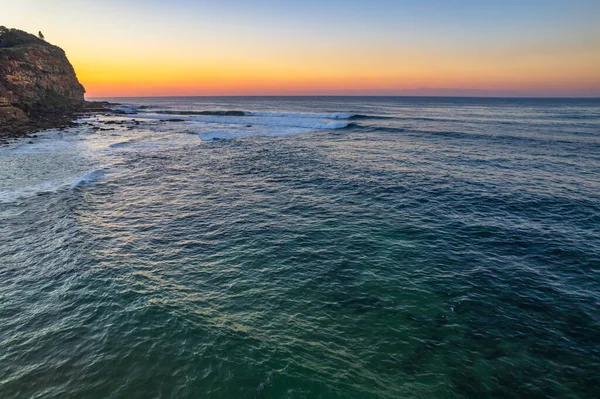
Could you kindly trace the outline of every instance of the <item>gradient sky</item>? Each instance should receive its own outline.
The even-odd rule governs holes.
[[[345,0],[218,0],[211,1],[171,0],[167,1],[143,0],[0,0],[0,24],[33,32],[41,30],[49,41],[65,49],[90,97],[109,96],[172,95],[400,94],[448,94],[558,96],[600,96],[600,0]]]

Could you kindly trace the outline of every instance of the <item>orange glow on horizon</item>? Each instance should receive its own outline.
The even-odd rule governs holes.
[[[513,67],[507,66],[499,71],[483,66],[474,66],[447,65],[443,67],[425,68],[406,66],[395,71],[380,71],[310,69],[296,70],[251,67],[227,68],[200,66],[171,66],[165,65],[139,69],[136,65],[85,67],[74,62],[78,77],[86,89],[88,97],[151,96],[236,95],[246,95],[341,94],[388,92],[428,88],[437,89],[493,90],[514,92],[523,91],[600,91],[600,78],[596,70],[577,68],[575,72],[565,71],[566,67],[550,68],[540,72],[535,69],[524,66]]]
[[[554,54],[531,55],[497,54],[491,52],[474,55],[468,52],[460,54],[419,49],[408,49],[402,53],[384,49],[371,48],[369,52],[338,55],[314,50],[301,60],[282,52],[278,58],[270,56],[269,51],[252,57],[227,55],[204,57],[179,53],[175,51],[157,56],[142,56],[123,54],[107,57],[90,54],[77,54],[71,58],[80,80],[86,89],[88,97],[228,95],[283,95],[389,93],[420,89],[490,90],[512,92],[566,93],[573,92],[600,92],[600,70],[594,66],[600,65],[600,55],[589,51],[562,58]]]
[[[254,2],[234,0],[210,1],[175,0],[168,2],[115,1],[96,2],[68,0],[54,1],[20,0],[5,3],[2,8],[3,24],[32,32],[43,31],[48,41],[64,49],[90,97],[177,95],[281,95],[388,93],[425,88],[511,92],[547,95],[600,96],[600,3],[585,0],[448,2],[395,0],[334,2],[330,1],[262,1]]]

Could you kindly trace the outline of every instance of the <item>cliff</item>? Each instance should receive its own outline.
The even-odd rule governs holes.
[[[65,124],[73,118],[73,112],[84,106],[84,88],[79,82],[73,68],[62,49],[26,32],[15,29],[10,29],[0,26],[0,138],[23,135],[29,132],[44,128],[57,127]]]

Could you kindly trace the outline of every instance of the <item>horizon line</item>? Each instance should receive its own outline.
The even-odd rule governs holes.
[[[235,97],[239,98],[278,97],[302,97],[306,98],[325,97],[345,97],[368,98],[465,98],[480,99],[484,98],[505,99],[593,99],[600,100],[600,95],[596,96],[546,96],[524,95],[430,95],[407,94],[399,95],[372,95],[349,94],[345,95],[339,94],[268,94],[262,95],[258,94],[252,95],[245,94],[243,95],[156,95],[108,96],[85,96],[85,100],[92,99],[137,98],[196,98],[200,97],[211,98],[228,98]]]

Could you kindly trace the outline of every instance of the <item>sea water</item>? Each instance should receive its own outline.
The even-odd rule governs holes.
[[[586,99],[358,98],[265,98],[151,98],[119,99],[118,114],[83,118],[74,129],[50,131],[0,149],[0,398],[600,398],[600,100]]]

